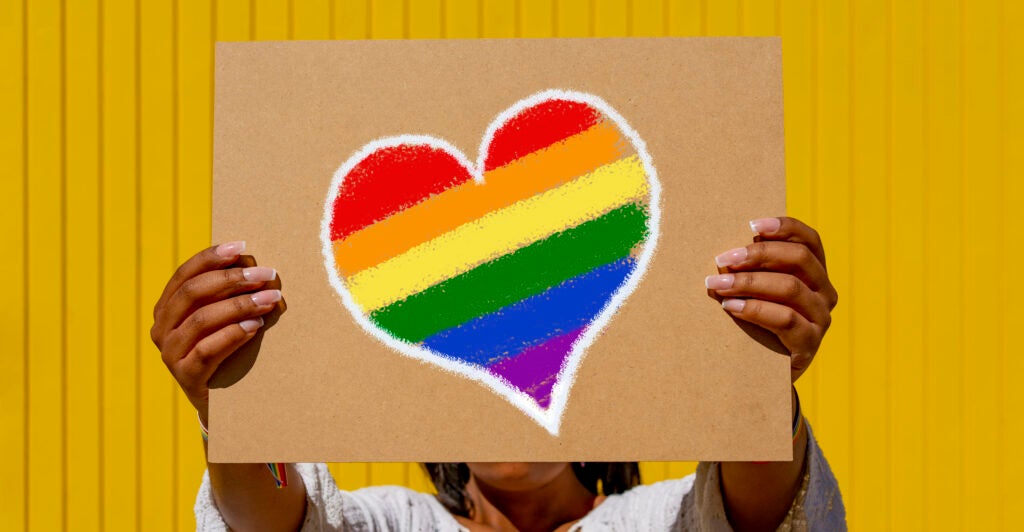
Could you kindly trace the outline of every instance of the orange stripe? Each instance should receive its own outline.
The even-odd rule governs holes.
[[[532,153],[504,166],[485,173],[485,186],[470,181],[453,188],[334,242],[335,259],[340,275],[350,276],[498,209],[535,195],[618,159],[633,150],[612,123],[602,122],[559,143]]]

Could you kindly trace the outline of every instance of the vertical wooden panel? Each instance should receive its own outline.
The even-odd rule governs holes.
[[[298,2],[294,2],[292,6],[293,34],[292,38],[299,40],[322,40],[331,38],[330,32],[331,24],[330,0],[304,0]]]
[[[443,37],[444,26],[443,21],[444,12],[442,8],[443,4],[441,0],[424,0],[420,1],[409,3],[409,38],[432,38],[434,39]]]
[[[251,10],[252,38],[256,40],[286,40],[292,38],[293,22],[288,0],[253,0]]]
[[[670,20],[666,11],[667,4],[660,0],[632,0],[629,13],[629,19],[632,35],[640,37],[654,37],[668,35],[670,28]]]
[[[889,262],[889,147],[891,103],[889,99],[888,63],[889,51],[888,36],[889,14],[885,0],[861,0],[851,4],[849,17],[851,24],[851,168],[849,201],[853,223],[850,229],[850,256],[852,272],[848,298],[851,320],[851,386],[857,393],[851,405],[851,472],[850,495],[852,507],[872,509],[858,514],[857,526],[870,530],[883,529],[888,521],[888,483],[869,481],[884,476],[889,467],[888,446],[889,365],[890,355],[888,351],[890,295],[887,273]]]
[[[102,5],[101,103],[102,257],[102,393],[103,499],[102,522],[104,528],[115,530],[135,529],[141,526],[138,494],[142,487],[139,465],[138,383],[139,307],[138,281],[140,273],[138,261],[137,100],[138,79],[137,64],[137,15],[134,2],[127,0],[105,0]]]
[[[891,163],[889,218],[892,222],[889,229],[890,246],[889,289],[899,303],[891,306],[889,381],[890,389],[889,427],[891,446],[890,468],[888,474],[889,492],[899,497],[899,506],[891,505],[889,528],[893,530],[921,530],[925,496],[920,488],[925,481],[924,450],[927,443],[924,437],[924,381],[920,371],[926,365],[924,343],[926,294],[923,273],[929,260],[922,237],[927,229],[925,222],[926,197],[923,94],[924,84],[923,28],[921,22],[923,0],[892,2],[890,81],[891,97],[890,118],[891,130],[889,146]]]
[[[177,113],[175,139],[177,145],[176,162],[176,250],[175,264],[181,264],[192,255],[210,244],[213,91],[213,54],[215,6],[202,0],[180,0],[177,7],[176,96]],[[177,461],[175,482],[177,529],[194,529],[193,504],[205,464],[205,460],[195,410],[183,393],[175,389],[176,405],[176,427],[175,434]]]
[[[404,16],[404,4],[403,0],[372,0],[371,5],[371,37],[378,39],[399,39],[405,37]]]
[[[446,0],[444,17],[445,23],[445,29],[444,36],[451,38],[473,38],[482,36],[480,3],[476,0]]]
[[[960,22],[963,28],[962,104],[964,109],[961,134],[963,139],[963,172],[960,176],[964,210],[964,258],[964,342],[972,355],[959,357],[964,383],[963,397],[964,471],[964,524],[981,529],[995,529],[1002,502],[998,496],[998,473],[1002,466],[991,446],[999,438],[999,374],[993,370],[1000,349],[1001,323],[991,318],[1002,314],[1002,300],[989,279],[1001,279],[1002,251],[999,230],[1004,224],[999,202],[1003,193],[999,176],[1001,169],[1000,144],[994,140],[999,128],[999,54],[998,7],[995,2],[964,2]]]
[[[67,419],[67,523],[71,530],[95,530],[100,528],[100,451],[99,372],[100,352],[98,299],[100,274],[99,149],[98,137],[99,119],[99,34],[98,5],[96,1],[66,3],[65,68],[66,85],[70,90],[65,90],[66,180],[65,256],[67,315],[66,401]]]
[[[178,391],[149,336],[152,319],[152,309],[176,265],[176,149],[175,64],[176,14],[170,2],[140,2],[139,7],[139,113],[137,117],[139,156],[139,240],[136,246],[140,268],[138,323],[139,388],[140,392],[139,427],[140,520],[151,530],[172,530],[177,514],[173,510],[177,493],[174,489],[175,462],[173,405]]]
[[[65,311],[63,262],[65,234],[63,230],[64,209],[63,104],[64,79],[62,69],[63,16],[59,0],[31,2],[27,7],[27,144],[28,313],[28,526],[43,530],[55,530],[66,525],[63,492],[55,505],[52,485],[65,483],[64,442],[64,385]]]
[[[1001,236],[1002,262],[1001,277],[996,280],[1002,295],[1001,338],[999,366],[1001,396],[999,409],[1001,434],[993,449],[1001,463],[999,480],[1001,505],[1000,525],[1006,529],[1024,521],[1024,505],[1019,503],[1022,493],[1019,479],[1024,477],[1024,458],[1019,451],[1024,440],[1024,417],[1019,414],[1024,405],[1024,386],[1020,386],[1020,378],[1024,373],[1024,357],[1020,357],[1020,341],[1016,335],[1024,318],[1024,287],[1013,273],[1024,261],[1024,251],[1020,244],[1017,230],[1020,207],[1024,202],[1024,134],[1024,84],[1024,39],[1024,3],[1007,0],[1001,0],[999,4],[1001,9],[999,28],[1001,39],[999,100],[1001,104],[999,135],[1002,167],[1000,180],[1003,194],[999,206],[1005,215],[998,230]]]
[[[598,0],[595,4],[593,13],[595,34],[604,37],[623,37],[628,35],[631,30],[630,19],[632,12],[629,0]]]
[[[739,5],[740,27],[740,34],[747,36],[767,36],[778,35],[780,31],[780,22],[781,0],[741,0]]]
[[[669,3],[667,16],[669,20],[669,34],[673,36],[698,36],[706,33],[706,14],[705,3],[700,0],[675,0]]]
[[[963,512],[963,385],[960,359],[965,356],[963,336],[963,212],[961,184],[963,176],[962,99],[962,47],[959,1],[925,2],[924,19],[925,45],[925,122],[926,178],[929,185],[926,191],[926,256],[930,258],[924,273],[926,281],[925,408],[925,447],[927,478],[924,487],[926,498],[924,529],[964,529]]]
[[[11,200],[0,212],[0,221],[6,229],[2,240],[8,259],[0,262],[0,275],[12,282],[8,304],[0,306],[0,335],[7,339],[8,347],[4,356],[0,356],[0,369],[7,378],[6,385],[0,388],[0,400],[5,406],[0,412],[0,423],[8,428],[0,438],[0,451],[10,459],[6,482],[9,487],[4,497],[0,497],[0,515],[12,529],[23,530],[27,525],[27,426],[28,420],[26,379],[28,348],[26,333],[28,308],[26,209],[27,177],[25,121],[27,110],[25,103],[27,78],[25,41],[26,35],[24,4],[20,2],[0,2],[0,49],[5,51],[0,58],[0,106],[8,112],[0,124],[0,159],[5,177],[0,180],[0,195]]]
[[[590,0],[556,0],[555,18],[556,36],[561,37],[584,37],[592,35],[594,31]]]
[[[741,24],[742,16],[741,9],[742,5],[741,0],[712,0],[706,2],[705,6],[706,12],[706,35],[715,36],[734,36],[741,34]]]
[[[847,507],[856,509],[855,502],[850,497],[851,394],[850,315],[852,311],[851,292],[851,256],[848,242],[851,230],[850,189],[851,185],[850,32],[849,11],[847,1],[820,3],[817,8],[817,32],[814,40],[818,53],[814,66],[818,75],[816,85],[816,154],[813,187],[818,231],[824,236],[830,277],[840,294],[839,306],[834,310],[832,326],[822,345],[812,370],[818,380],[819,406],[813,420],[816,436],[824,449],[846,499]]]
[[[519,0],[521,23],[521,32],[520,36],[525,37],[537,38],[550,37],[554,36],[556,30],[555,26],[556,10],[555,0]]]
[[[517,7],[515,3],[511,2],[483,2],[481,6],[482,12],[481,20],[482,24],[482,36],[486,38],[508,38],[515,37],[517,32]]]

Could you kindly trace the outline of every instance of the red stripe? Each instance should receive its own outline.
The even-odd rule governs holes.
[[[597,123],[601,118],[600,112],[587,104],[565,100],[549,100],[522,111],[497,130],[488,149],[488,154],[485,163],[485,171],[497,168],[537,150],[544,148],[587,129]]]
[[[445,151],[428,145],[399,145],[375,151],[356,165],[344,179],[334,204],[331,225],[331,240],[337,240],[424,200],[432,195],[471,179],[471,174],[451,155]]]

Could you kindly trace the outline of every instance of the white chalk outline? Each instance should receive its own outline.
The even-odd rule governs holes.
[[[661,210],[660,205],[661,187],[654,165],[643,140],[621,115],[600,97],[572,90],[551,89],[536,93],[515,103],[497,116],[487,128],[480,145],[476,164],[471,163],[459,149],[443,139],[424,135],[402,135],[383,138],[369,142],[347,159],[334,174],[326,200],[321,225],[322,254],[331,285],[341,297],[343,304],[360,326],[390,348],[401,354],[436,366],[486,386],[534,420],[553,436],[558,436],[562,417],[577,370],[586,352],[620,307],[635,290],[647,270],[659,239]],[[548,100],[565,100],[587,104],[601,111],[631,142],[643,164],[649,185],[650,197],[647,238],[644,243],[635,268],[574,343],[555,380],[548,409],[543,409],[527,394],[516,389],[505,379],[494,376],[481,367],[450,358],[438,352],[401,340],[374,324],[356,303],[335,268],[333,246],[330,236],[330,225],[335,200],[345,177],[358,163],[377,150],[405,144],[423,144],[444,150],[453,156],[468,170],[477,184],[484,184],[483,171],[487,150],[497,130],[521,111]]]

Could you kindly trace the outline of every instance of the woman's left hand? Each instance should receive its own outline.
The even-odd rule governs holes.
[[[838,302],[838,295],[827,274],[824,250],[818,232],[798,220],[787,217],[753,220],[750,225],[757,235],[753,244],[725,252],[714,259],[722,273],[706,277],[709,293],[721,297],[724,310],[737,318],[761,326],[775,334],[791,354],[791,373],[794,383],[810,365],[831,322],[831,312]]]

